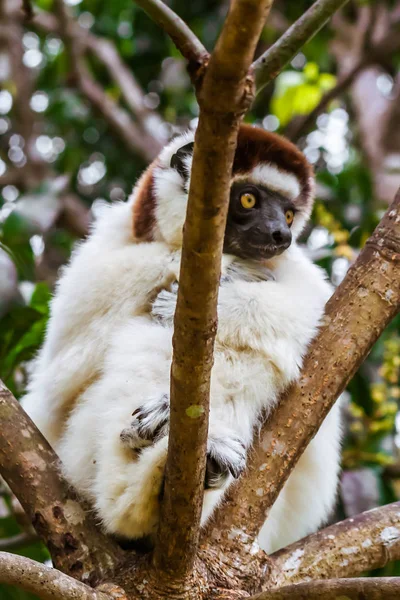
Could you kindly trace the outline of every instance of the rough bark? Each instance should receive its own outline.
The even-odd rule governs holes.
[[[94,585],[116,566],[122,558],[122,552],[110,539],[103,535],[89,515],[85,513],[72,488],[64,479],[60,471],[60,463],[57,456],[12,395],[0,381],[0,420],[1,424],[0,447],[0,473],[23,506],[38,534],[49,549],[55,567],[71,575],[77,579]]]
[[[335,12],[345,4],[348,0],[317,0],[278,40],[275,44],[264,53],[255,61],[253,65],[255,72],[257,91],[261,91],[271,80],[275,78],[287,63],[296,55],[303,45],[313,37],[327,22]]]
[[[203,492],[209,404],[210,377],[216,328],[217,293],[220,275],[220,265],[229,195],[231,173],[239,124],[253,97],[253,82],[249,79],[248,72],[259,36],[272,1],[238,0],[233,3],[198,92],[200,118],[196,134],[187,214],[184,231],[179,290],[176,310],[173,343],[174,353],[171,370],[171,406],[168,456],[166,468],[165,493],[161,513],[160,528],[153,562],[159,579],[184,580],[192,568],[197,546]]]
[[[314,579],[325,579],[354,576],[372,569],[383,567],[390,561],[400,559],[400,502],[395,502],[386,506],[371,510],[331,526],[307,537],[272,555],[271,560],[272,567],[271,580],[276,587],[308,581],[310,577]]]
[[[249,543],[255,539],[271,507],[288,476],[334,403],[391,319],[399,312],[400,304],[400,192],[328,304],[320,333],[310,346],[299,381],[288,391],[267,423],[263,426],[259,440],[255,444],[246,473],[237,484],[231,488],[227,502],[221,507],[209,529],[211,541],[238,552],[238,544],[241,536]],[[241,534],[232,539],[233,528]]]
[[[281,589],[263,593],[252,597],[251,600],[398,600],[400,593],[400,578],[394,577],[392,578],[375,578],[345,579],[322,581],[315,581],[281,588]]]
[[[28,592],[36,595],[42,600],[112,600],[113,597],[117,600],[117,596],[112,596],[104,592],[94,590],[84,584],[69,576],[62,573],[56,569],[47,566],[25,557],[4,552],[0,552],[0,582],[19,587]]]

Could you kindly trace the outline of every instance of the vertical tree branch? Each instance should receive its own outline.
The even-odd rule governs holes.
[[[166,473],[165,494],[162,507],[159,533],[153,562],[158,577],[175,581],[184,581],[191,571],[196,553],[202,502],[209,404],[210,379],[216,324],[217,293],[220,274],[220,264],[229,196],[231,173],[239,124],[253,97],[253,83],[248,74],[256,45],[272,1],[234,0],[198,93],[200,116],[195,142],[189,199],[184,234],[180,280],[173,341],[174,353],[171,371],[171,410],[169,443]]]
[[[302,46],[312,38],[327,22],[335,11],[342,7],[349,0],[318,0],[282,35],[275,44],[259,57],[253,64],[255,72],[257,91],[261,91],[271,80],[275,78],[287,63],[295,56]]]
[[[83,509],[71,487],[62,476],[58,457],[12,395],[0,381],[0,420],[1,424],[0,445],[0,473],[22,505],[37,532],[49,549],[54,565],[62,571],[93,586],[122,559],[122,554],[117,545],[100,532],[87,512]]]
[[[327,305],[324,323],[320,333],[310,346],[299,381],[284,396],[269,420],[263,427],[250,459],[247,472],[231,490],[229,497],[220,509],[210,527],[211,536],[214,543],[218,542],[225,549],[237,553],[240,546],[239,540],[244,538],[251,544],[257,535],[271,507],[296,463],[318,429],[332,406],[391,319],[399,312],[400,304],[400,192],[339,287]],[[232,527],[241,532],[241,536],[231,536]]]

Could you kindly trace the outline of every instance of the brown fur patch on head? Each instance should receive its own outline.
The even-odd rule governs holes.
[[[156,226],[156,198],[153,186],[153,174],[154,164],[151,164],[141,177],[137,185],[137,190],[133,208],[133,232],[135,237],[140,241],[154,241]]]
[[[261,163],[271,163],[281,170],[292,174],[298,179],[301,189],[300,197],[296,203],[302,204],[303,202],[306,204],[312,193],[312,186],[313,170],[304,155],[295,145],[285,138],[276,134],[246,124],[242,124],[239,129],[237,145],[233,167],[233,175],[238,175],[242,173],[248,173]]]

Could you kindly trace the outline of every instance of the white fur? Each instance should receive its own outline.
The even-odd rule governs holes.
[[[299,195],[301,190],[299,182],[295,175],[284,171],[271,164],[262,163],[264,164],[257,165],[249,174],[235,176],[233,181],[250,180],[254,183],[259,184],[267,184],[271,190],[279,192],[293,200]]]
[[[60,279],[51,308],[51,317],[44,345],[38,357],[23,406],[60,455],[68,478],[94,505],[107,531],[128,537],[154,533],[158,523],[159,495],[166,456],[166,437],[143,449],[139,457],[121,443],[120,433],[131,424],[134,409],[169,390],[172,328],[153,320],[149,310],[158,290],[167,289],[179,274],[179,238],[185,199],[176,177],[162,163],[169,164],[170,156],[182,143],[182,139],[162,153],[156,187],[159,203],[157,216],[163,242],[139,243],[133,238],[131,220],[136,191],[129,203],[115,205],[104,212],[88,240],[78,247]],[[281,391],[298,376],[304,353],[315,332],[331,289],[320,269],[311,263],[294,243],[288,251],[265,264],[276,280],[251,282],[229,279],[220,289],[218,309],[219,323],[211,385],[210,440],[222,440],[229,460],[240,460],[239,439],[249,449],[261,409],[271,410]],[[338,473],[340,428],[338,411],[335,407],[292,473],[274,506],[260,538],[264,547],[270,551],[301,537],[319,526],[328,515],[334,503]],[[205,492],[202,522],[206,520],[223,495],[223,489]],[[167,298],[166,314],[173,314],[175,299],[172,293]],[[234,257],[224,256],[223,269],[233,261]]]

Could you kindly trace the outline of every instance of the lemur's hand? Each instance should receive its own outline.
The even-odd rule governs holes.
[[[170,289],[165,289],[160,291],[152,305],[151,315],[162,324],[166,326],[173,326],[173,321],[176,307],[178,287],[178,283],[174,282],[170,287]]]
[[[132,415],[133,419],[130,426],[123,430],[120,435],[121,442],[126,447],[137,451],[156,442],[159,439],[167,435],[169,427],[169,394],[165,393],[147,399],[144,404],[135,410]]]
[[[274,281],[275,279],[273,272],[261,263],[256,261],[236,258],[226,269],[226,272],[221,277],[221,285],[232,283],[234,281],[258,282],[267,281]]]

